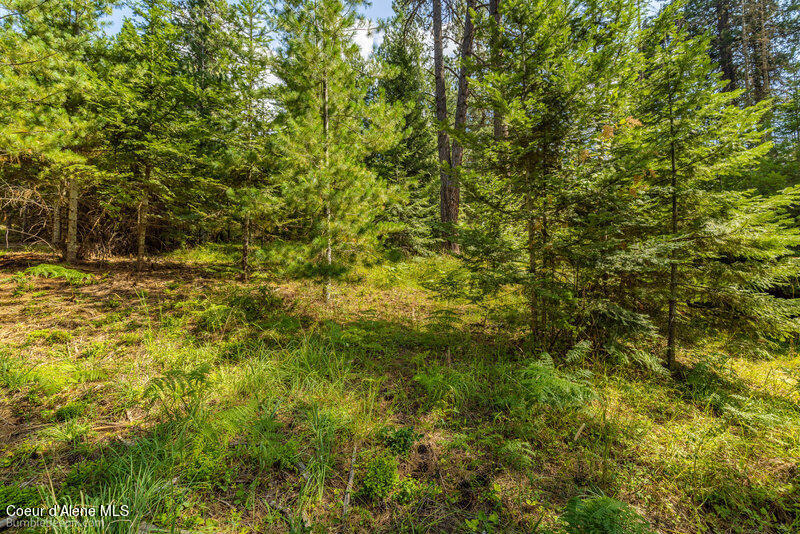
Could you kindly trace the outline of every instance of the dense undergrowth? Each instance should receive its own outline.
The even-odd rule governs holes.
[[[170,258],[182,266],[150,270],[138,279],[127,271],[84,266],[85,275],[53,266],[30,269],[21,261],[0,273],[0,415],[0,505],[34,506],[70,503],[128,505],[130,516],[102,526],[58,520],[54,532],[136,532],[139,528],[214,532],[395,531],[626,533],[647,532],[791,533],[800,531],[800,388],[800,359],[791,346],[757,362],[722,352],[715,339],[680,356],[687,375],[679,381],[645,365],[599,357],[583,346],[564,356],[531,353],[499,314],[455,301],[435,301],[424,288],[448,260],[429,258],[363,268],[337,286],[332,304],[321,303],[318,286],[285,273],[255,276],[249,284],[234,283],[225,249],[184,251]]]

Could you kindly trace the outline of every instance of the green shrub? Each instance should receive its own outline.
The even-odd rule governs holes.
[[[632,508],[627,504],[606,496],[593,496],[585,498],[578,497],[571,499],[567,505],[563,518],[567,525],[567,533],[572,534],[653,534],[646,521]]]
[[[362,485],[362,493],[366,498],[379,500],[386,499],[392,492],[398,482],[398,463],[396,459],[390,456],[383,454],[371,459],[367,465],[367,470]]]
[[[404,455],[408,453],[413,445],[421,436],[421,434],[416,433],[413,427],[405,427],[394,429],[389,427],[385,427],[380,430],[378,436],[387,448],[396,454]]]

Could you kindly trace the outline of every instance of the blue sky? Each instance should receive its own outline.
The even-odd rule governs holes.
[[[370,6],[366,8],[364,12],[367,17],[373,20],[381,18],[386,18],[392,14],[392,4],[391,0],[375,0]],[[114,34],[118,32],[125,17],[130,15],[130,10],[126,8],[115,8],[110,18],[110,24],[106,29],[107,33]]]

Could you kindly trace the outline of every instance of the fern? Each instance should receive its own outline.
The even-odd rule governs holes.
[[[632,508],[628,504],[606,496],[595,496],[586,498],[577,497],[570,500],[562,517],[567,524],[566,530],[570,534],[653,534],[647,522]]]
[[[95,277],[90,273],[86,273],[59,265],[49,264],[44,263],[30,267],[24,271],[25,275],[32,277],[36,277],[56,279],[63,279],[72,285],[77,286],[91,284]]]
[[[572,374],[563,372],[555,368],[551,358],[545,353],[539,361],[530,364],[520,372],[507,378],[507,383],[518,384],[517,400],[527,405],[536,404],[547,405],[560,409],[576,408],[593,400],[596,396],[594,391],[585,381],[585,374],[576,373]]]

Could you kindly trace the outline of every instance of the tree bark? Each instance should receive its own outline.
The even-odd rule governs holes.
[[[62,184],[58,185],[57,193],[53,208],[52,246],[54,250],[58,250],[61,237],[61,211],[60,211],[62,199]]]
[[[77,230],[78,208],[78,196],[79,194],[77,181],[75,177],[72,177],[69,182],[68,189],[68,216],[67,241],[64,259],[68,263],[75,263],[77,258]]]
[[[137,208],[137,255],[136,266],[137,272],[141,272],[143,268],[145,253],[147,222],[149,206],[149,202],[147,186],[145,186],[142,197]],[[151,173],[151,165],[145,164],[145,183],[149,185]]]
[[[326,249],[325,253],[327,268],[323,292],[324,301],[328,302],[330,298],[331,288],[331,276],[330,272],[332,263],[331,208],[330,189],[332,185],[328,176],[328,189],[325,208],[326,224],[325,230],[326,236]],[[328,146],[329,130],[328,88],[327,73],[323,77],[322,96],[322,119],[323,125],[325,170],[328,171],[329,159],[329,150]]]
[[[458,79],[458,88],[455,113],[455,121],[454,126],[457,130],[465,127],[467,116],[467,104],[469,92],[468,63],[472,55],[474,36],[474,29],[471,10],[474,9],[474,0],[468,0],[460,53],[461,62]],[[459,215],[460,203],[460,196],[459,173],[463,158],[463,146],[455,139],[452,144],[451,159],[451,166],[447,184],[443,184],[442,193],[442,199],[443,203],[442,210],[444,214],[443,223],[457,224]],[[449,247],[454,253],[459,253],[459,245],[450,238]]]
[[[667,366],[671,371],[675,371],[676,317],[677,289],[677,266],[675,254],[671,251],[670,258],[668,321],[667,360]],[[673,110],[672,107],[672,94],[669,93],[670,131],[671,193],[671,213],[670,228],[673,238],[677,233],[677,221],[678,217],[677,196],[677,168],[676,163]]]
[[[449,137],[444,129],[448,121],[446,88],[444,69],[442,21],[442,9],[441,0],[433,0],[433,37],[434,59],[435,101],[435,113],[438,126],[437,141],[440,181],[440,221],[445,224],[453,224],[453,201],[452,164]],[[452,250],[453,242],[449,235],[446,238],[446,247]],[[456,203],[456,216],[458,207]]]
[[[728,82],[723,91],[731,91],[736,89],[736,78],[733,60],[732,41],[730,22],[729,0],[716,0],[715,6],[717,22],[717,45],[719,56],[719,61],[723,76]]]

